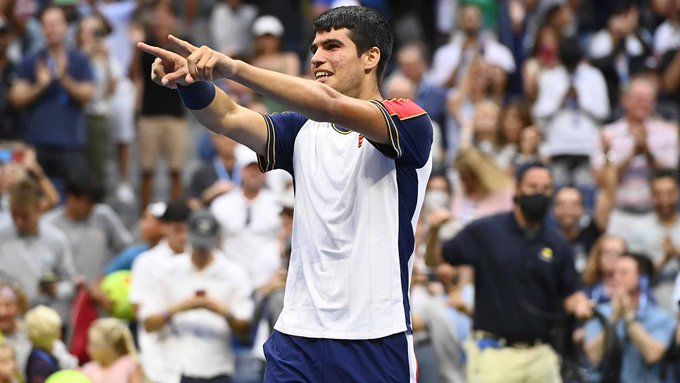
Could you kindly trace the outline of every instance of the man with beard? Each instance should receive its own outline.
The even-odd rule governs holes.
[[[467,373],[469,381],[539,382],[561,382],[558,356],[548,344],[550,327],[548,315],[563,310],[579,318],[589,318],[592,313],[591,304],[580,290],[570,248],[558,233],[547,227],[544,223],[553,193],[551,173],[544,165],[532,164],[518,170],[513,211],[484,218],[471,223],[452,239],[443,245],[442,253],[445,260],[453,265],[468,264],[474,267],[476,279],[475,284],[474,335],[466,347],[468,362]]]

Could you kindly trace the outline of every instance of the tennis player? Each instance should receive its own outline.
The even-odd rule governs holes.
[[[414,245],[414,232],[431,168],[432,125],[429,116],[410,100],[382,100],[378,83],[391,54],[393,38],[387,21],[375,11],[361,7],[339,7],[322,13],[314,22],[316,34],[311,46],[313,81],[258,68],[226,56],[205,46],[199,48],[172,36],[179,54],[139,42],[139,48],[157,57],[152,68],[152,78],[158,84],[177,89],[185,104],[202,124],[215,133],[226,135],[257,152],[260,170],[284,169],[293,175],[295,183],[295,211],[291,254],[283,310],[265,347],[266,362],[265,382],[416,382],[416,363],[413,348],[408,294]],[[286,106],[291,112],[263,116],[239,105],[209,81],[218,78],[232,79]]]

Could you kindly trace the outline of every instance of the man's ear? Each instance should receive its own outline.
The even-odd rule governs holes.
[[[381,53],[378,47],[373,47],[364,53],[364,66],[366,73],[376,68],[380,61]]]

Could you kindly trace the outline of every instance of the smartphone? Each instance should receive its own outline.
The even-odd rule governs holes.
[[[24,151],[19,149],[0,149],[0,164],[17,163],[21,163],[24,158]]]

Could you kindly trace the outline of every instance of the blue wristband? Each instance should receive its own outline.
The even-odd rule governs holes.
[[[216,92],[213,84],[209,82],[200,81],[190,85],[184,86],[178,85],[177,88],[179,94],[185,106],[191,110],[200,110],[210,105],[215,97]]]

